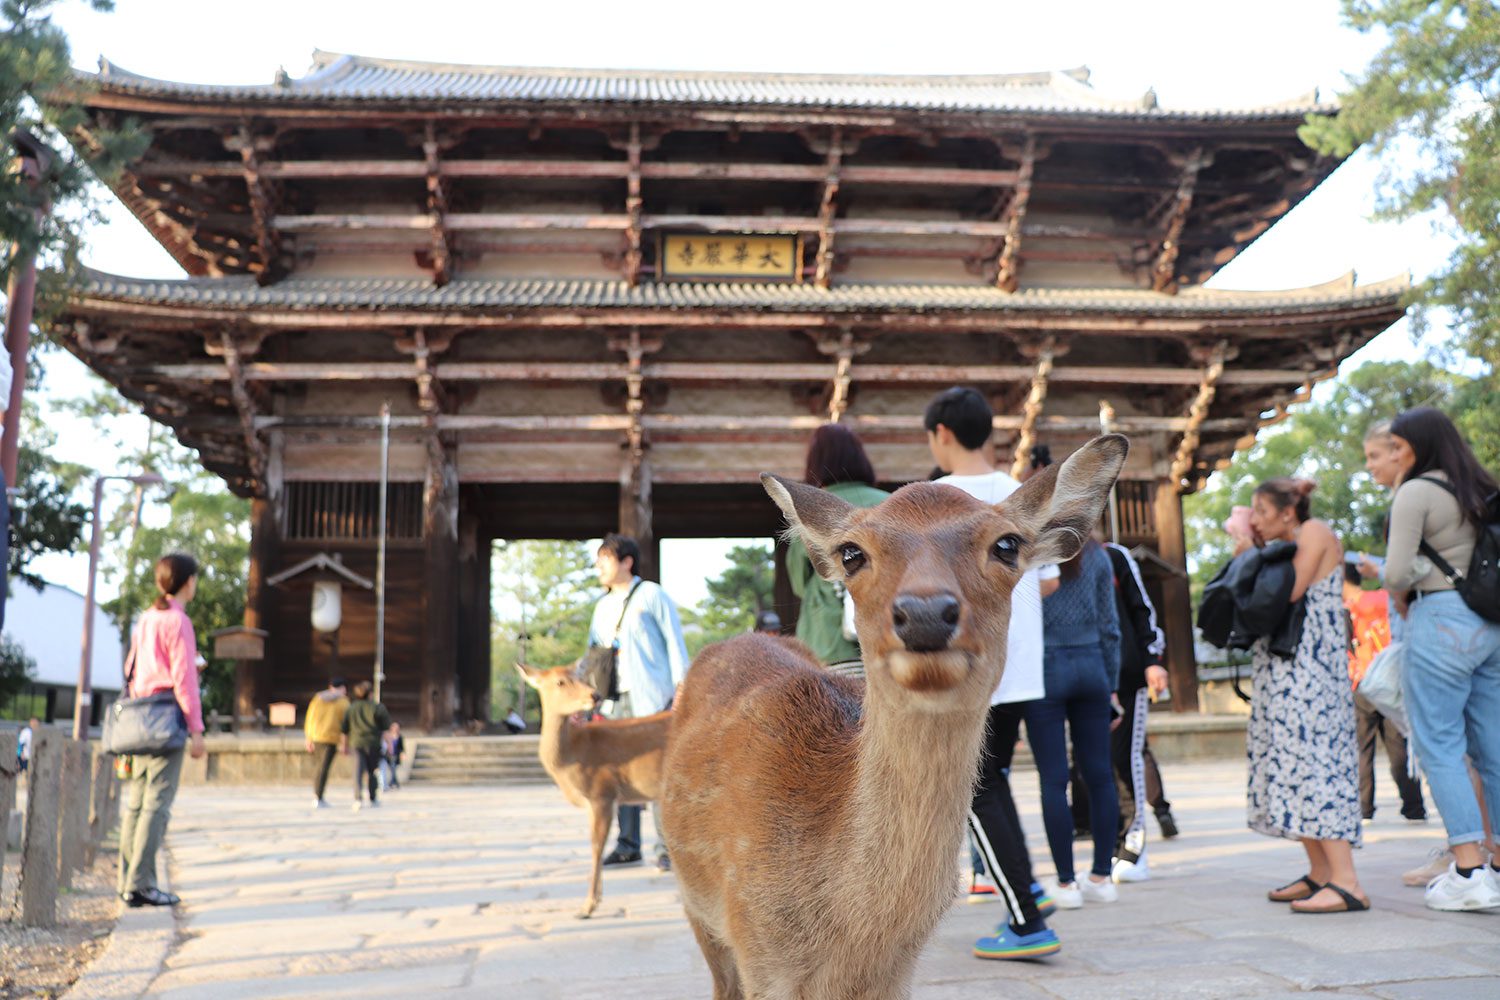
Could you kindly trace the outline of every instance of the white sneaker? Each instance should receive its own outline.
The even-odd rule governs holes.
[[[1103,903],[1114,902],[1118,900],[1118,892],[1114,883],[1108,880],[1097,882],[1090,877],[1076,880],[1082,900],[1089,902],[1099,902]]]
[[[1083,898],[1078,881],[1068,884],[1059,883],[1055,879],[1050,882],[1047,892],[1059,909],[1080,909],[1083,905]]]
[[[1500,908],[1500,887],[1487,867],[1476,870],[1467,878],[1460,875],[1454,863],[1446,872],[1432,879],[1425,890],[1425,903],[1428,908],[1441,911],[1463,911]]]
[[[329,808],[328,804],[325,800],[315,797],[312,809],[322,809]]]
[[[1142,855],[1134,862],[1116,858],[1112,870],[1112,878],[1115,883],[1135,883],[1147,881],[1150,877],[1148,862],[1146,856]]]
[[[352,804],[352,810],[356,812],[361,811],[363,804],[361,800],[355,800]]]
[[[1424,887],[1435,877],[1444,873],[1455,861],[1452,851],[1445,847],[1431,849],[1424,864],[1406,872],[1402,876],[1403,885],[1420,888]]]

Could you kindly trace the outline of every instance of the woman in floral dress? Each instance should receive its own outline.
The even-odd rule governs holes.
[[[1267,894],[1273,902],[1288,902],[1295,912],[1318,913],[1368,909],[1369,901],[1358,883],[1351,850],[1360,840],[1355,710],[1347,670],[1347,639],[1342,601],[1343,555],[1339,541],[1326,523],[1310,518],[1310,495],[1316,485],[1309,480],[1275,479],[1259,485],[1254,494],[1250,523],[1259,542],[1290,541],[1297,545],[1292,603],[1305,600],[1305,618],[1295,655],[1289,659],[1270,653],[1266,637],[1253,646],[1255,692],[1247,737],[1249,761],[1248,824],[1259,833],[1301,841],[1308,858],[1308,874]]]

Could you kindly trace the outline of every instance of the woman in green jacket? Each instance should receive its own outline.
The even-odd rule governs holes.
[[[793,591],[802,600],[795,635],[828,665],[844,665],[847,672],[859,671],[860,651],[856,640],[845,638],[842,630],[844,614],[842,588],[818,576],[802,542],[794,539],[788,548],[787,567]],[[874,507],[890,494],[875,488],[875,471],[857,435],[845,425],[830,423],[817,428],[809,442],[804,479],[807,483],[825,490],[858,507]]]

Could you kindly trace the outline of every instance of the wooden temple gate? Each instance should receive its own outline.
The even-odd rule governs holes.
[[[1044,442],[1060,457],[1099,430],[1101,403],[1134,445],[1117,506],[1122,542],[1148,547],[1167,630],[1175,707],[1197,704],[1180,498],[1398,316],[1405,280],[1356,287],[1352,278],[1285,292],[1212,291],[1200,285],[1337,165],[1302,148],[1294,132],[1307,113],[1333,113],[1312,100],[1247,111],[1176,112],[1097,96],[1082,73],[917,78],[530,70],[432,65],[319,54],[310,75],[250,88],[151,81],[104,64],[83,97],[95,122],[117,125],[133,115],[151,128],[154,142],[114,190],[190,274],[167,282],[93,274],[56,330],[62,343],[175,433],[254,507],[247,622],[271,633],[262,669],[241,675],[238,712],[317,690],[332,666],[313,640],[304,592],[264,581],[319,551],[337,555],[358,575],[374,576],[380,403],[392,405],[385,699],[397,716],[431,729],[489,714],[489,545],[495,538],[586,538],[617,529],[642,539],[651,575],[662,537],[771,536],[781,524],[756,479],[762,469],[800,476],[805,439],[824,420],[843,420],[863,437],[883,481],[895,486],[930,472],[920,414],[931,394],[954,383],[978,386],[996,406],[995,458],[1007,466]],[[348,597],[339,657],[352,674],[373,662],[374,600]]]

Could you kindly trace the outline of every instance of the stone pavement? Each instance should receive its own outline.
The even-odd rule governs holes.
[[[709,996],[708,974],[681,912],[672,877],[644,867],[607,873],[601,911],[590,921],[575,920],[587,873],[584,816],[550,787],[402,788],[380,810],[311,810],[301,788],[183,788],[170,833],[173,885],[186,901],[179,914],[179,940],[144,995],[155,998],[390,997],[456,996],[584,1000],[668,1000]],[[1420,891],[1401,886],[1398,876],[1441,841],[1440,824],[1408,825],[1388,794],[1357,858],[1374,911],[1330,916],[1296,915],[1263,899],[1263,892],[1304,872],[1298,846],[1253,835],[1244,827],[1244,764],[1228,762],[1167,766],[1166,780],[1183,836],[1151,845],[1152,882],[1121,887],[1120,902],[1059,913],[1051,920],[1065,944],[1061,954],[1034,964],[972,959],[969,945],[1003,915],[999,904],[956,905],[945,918],[920,963],[915,996],[927,1000],[1064,998],[1277,998],[1310,992],[1394,1000],[1500,998],[1500,914],[1438,914],[1422,907]],[[1050,871],[1038,813],[1035,775],[1017,773],[1017,795],[1040,872]]]

